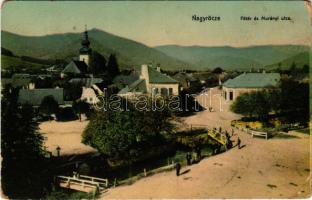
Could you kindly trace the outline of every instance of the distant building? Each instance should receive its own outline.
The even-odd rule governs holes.
[[[223,85],[223,96],[226,101],[231,101],[235,100],[238,96],[244,93],[255,91],[258,91],[266,89],[273,89],[277,87],[278,87],[280,80],[280,74],[278,73],[268,73],[262,72],[264,73],[244,73],[232,79],[227,80]]]
[[[118,94],[118,95],[123,96],[127,96],[144,94],[153,95],[159,94],[163,96],[178,95],[179,95],[179,82],[170,77],[160,72],[160,68],[155,69],[150,65],[142,65],[139,79],[135,81],[131,84],[122,89]]]
[[[182,88],[180,89],[186,89],[190,88],[190,87],[198,82],[199,81],[195,78],[194,78],[192,74],[189,74],[184,72],[180,72],[176,74],[173,77],[173,79],[177,80]]]
[[[34,89],[35,87],[34,81],[33,81],[35,76],[28,74],[15,74],[11,77],[13,78],[1,78],[1,90],[3,89],[5,85],[9,85],[9,83],[12,87],[16,88],[20,87],[18,88],[30,89]]]
[[[63,95],[64,95],[63,88],[50,88],[48,89],[30,89],[32,90],[26,89],[20,89],[19,92],[18,102],[21,104],[29,104],[33,106],[40,106],[41,103],[45,96],[53,96],[53,98],[57,101],[59,105],[63,105],[64,104],[64,100]]]

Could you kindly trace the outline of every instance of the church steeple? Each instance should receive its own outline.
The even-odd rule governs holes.
[[[83,38],[81,42],[82,47],[80,49],[80,54],[87,54],[91,53],[90,43],[88,36],[87,26],[85,26],[85,30],[83,36]]]
[[[90,46],[90,42],[88,36],[87,26],[85,24],[85,30],[83,34],[83,38],[81,42],[81,47],[79,51],[80,54],[79,59],[81,61],[83,61],[89,66],[90,57],[92,50],[89,46]]]

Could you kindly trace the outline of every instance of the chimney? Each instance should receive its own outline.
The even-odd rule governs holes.
[[[159,72],[161,72],[160,65],[161,64],[157,64],[156,70]]]
[[[140,77],[141,79],[145,79],[147,84],[148,82],[149,84],[149,78],[148,69],[148,65],[144,64],[141,66],[141,73]]]

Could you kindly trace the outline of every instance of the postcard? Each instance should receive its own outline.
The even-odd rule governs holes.
[[[312,37],[312,9],[311,0],[301,1],[7,1],[2,3],[1,20],[1,197],[5,199],[200,199],[307,198],[311,196],[310,112],[312,108],[309,93]]]

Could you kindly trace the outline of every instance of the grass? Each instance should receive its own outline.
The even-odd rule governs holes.
[[[310,133],[310,129],[309,128],[306,128],[302,129],[296,130],[297,132],[309,135]]]
[[[18,57],[13,57],[2,55],[1,56],[1,65],[3,69],[9,69],[11,65],[12,66],[18,68],[26,68],[39,69],[45,67],[47,67],[47,65],[46,65],[35,63],[30,62],[22,60]]]
[[[68,189],[68,190],[60,188],[60,189],[53,191],[46,196],[45,199],[50,200],[56,200],[73,199],[77,200],[88,199],[94,199],[93,194],[89,193],[79,192],[71,190]]]

